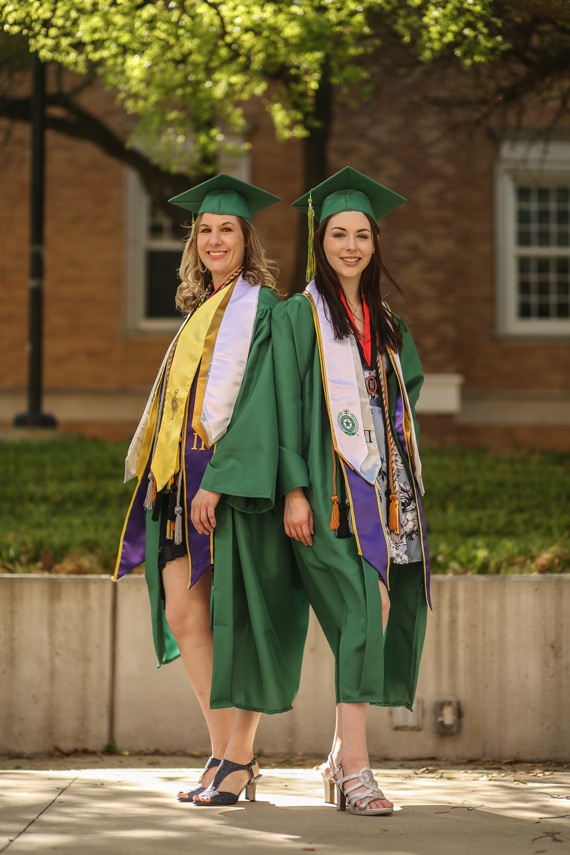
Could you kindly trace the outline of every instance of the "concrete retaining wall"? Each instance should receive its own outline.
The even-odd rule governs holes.
[[[128,578],[114,586],[108,577],[44,577],[0,575],[0,754],[51,752],[54,747],[98,750],[111,739],[127,750],[208,751],[207,731],[180,661],[157,670],[152,644],[145,582],[141,577]],[[570,576],[436,577],[433,584],[434,614],[430,617],[417,694],[423,712],[422,718],[372,707],[369,718],[369,747],[373,757],[392,759],[437,757],[451,761],[478,758],[570,761],[570,623],[564,618],[570,611]],[[307,642],[301,687],[293,712],[262,719],[256,745],[267,752],[319,755],[327,753],[334,726],[333,660],[317,623],[313,619]],[[434,705],[437,701],[458,701],[461,714],[457,733],[437,733]],[[455,729],[451,702],[447,707],[449,730]],[[421,726],[416,730],[393,729],[394,724]]]

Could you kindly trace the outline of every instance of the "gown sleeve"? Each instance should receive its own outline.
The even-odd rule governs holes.
[[[296,295],[275,309],[272,320],[272,336],[274,355],[275,385],[279,431],[278,491],[282,494],[296,487],[309,488],[308,467],[303,455],[303,443],[302,392],[303,382],[312,361],[316,338],[311,308],[307,298],[302,295]]]
[[[218,442],[201,482],[202,488],[223,494],[225,501],[237,510],[249,513],[262,513],[274,507],[278,457],[278,440],[271,340],[271,315],[273,308],[280,302],[277,293],[268,287],[261,287],[255,324],[246,367],[241,387],[227,432]]]
[[[420,358],[411,334],[405,322],[399,318],[403,344],[400,356],[404,381],[410,403],[416,436],[419,442],[419,425],[416,418],[415,409],[424,380],[424,376],[421,365]]]

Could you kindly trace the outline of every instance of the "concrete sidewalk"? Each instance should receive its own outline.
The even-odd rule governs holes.
[[[380,852],[384,855],[476,855],[563,854],[570,851],[570,766],[507,764],[471,764],[458,767],[387,763],[373,764],[380,784],[397,806],[391,817],[357,817],[323,804],[321,779],[311,761],[265,757],[261,761],[263,775],[256,803],[239,802],[235,807],[202,809],[176,802],[176,791],[197,779],[203,761],[190,757],[72,755],[64,758],[0,759],[0,854],[51,853],[98,855],[170,855],[174,853],[205,855],[238,851],[255,855],[313,852],[331,855]]]

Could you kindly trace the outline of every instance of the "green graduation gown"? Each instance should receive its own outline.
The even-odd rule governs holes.
[[[354,536],[343,538],[330,530],[333,465],[331,428],[323,388],[319,350],[311,306],[307,297],[300,293],[275,309],[272,320],[272,332],[280,442],[279,476],[278,480],[280,493],[302,486],[312,507],[314,518],[313,546],[307,547],[294,540],[293,545],[305,590],[335,656],[336,666],[335,681],[337,702],[367,702],[378,705],[411,707],[413,703],[426,625],[427,608],[423,562],[391,566],[389,579],[391,608],[385,636],[382,625],[382,610],[377,571],[359,554]],[[402,322],[403,348],[400,356],[404,378],[412,411],[417,400],[423,379],[418,355],[409,331]],[[388,393],[390,403],[397,399],[397,379],[392,371],[388,376]],[[390,406],[392,424],[395,415]],[[407,458],[399,445],[402,458]]]
[[[298,688],[308,617],[308,604],[297,573],[289,539],[284,535],[282,501],[274,501],[278,461],[278,440],[272,352],[270,332],[272,310],[280,299],[271,288],[261,287],[246,367],[227,431],[218,442],[201,481],[201,487],[222,494],[216,513],[217,524],[213,540],[212,624],[214,641],[214,660],[211,702],[212,708],[235,707],[272,714],[290,709]],[[136,537],[144,537],[145,574],[149,591],[154,642],[159,666],[179,657],[178,645],[166,622],[159,563],[159,522],[152,521],[152,511],[146,511],[146,524],[139,525],[142,534],[129,535],[129,519],[140,514],[140,499],[145,487],[145,475],[141,475],[122,538],[129,543],[129,551],[135,554]],[[132,568],[120,553],[117,565],[118,579]]]

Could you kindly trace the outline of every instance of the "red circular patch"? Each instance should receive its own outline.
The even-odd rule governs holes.
[[[375,396],[377,389],[377,383],[376,378],[371,374],[366,380],[366,385],[368,392],[371,396]]]

